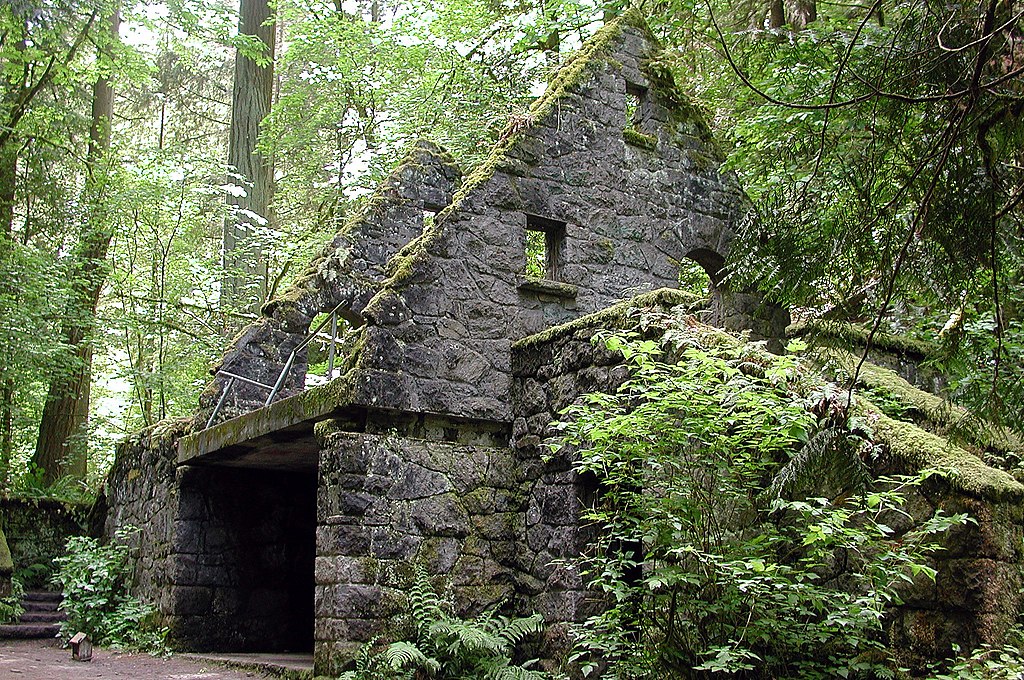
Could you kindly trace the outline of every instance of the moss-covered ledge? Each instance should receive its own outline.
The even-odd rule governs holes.
[[[983,448],[996,451],[1024,453],[1024,443],[1019,434],[1011,430],[974,417],[968,410],[914,386],[891,370],[865,361],[858,372],[858,382],[861,386],[880,391],[898,399],[908,407],[917,410],[929,421],[944,431],[955,432],[966,441]],[[860,361],[853,353],[838,349],[820,349],[815,352],[818,362],[832,364],[847,376],[853,375]],[[963,427],[969,423],[974,427]]]
[[[547,295],[569,299],[577,297],[578,292],[578,286],[553,280],[534,277],[524,277],[519,278],[517,282],[517,288],[521,291],[543,295]]]
[[[690,307],[705,303],[704,298],[676,289],[662,288],[618,302],[607,308],[521,339],[512,344],[513,351],[522,351],[545,344],[555,339],[572,334],[580,330],[591,328],[595,330],[599,328],[620,327],[627,316],[635,309],[654,308],[660,307],[666,309],[682,305]]]
[[[987,465],[976,456],[939,436],[925,431],[913,424],[896,420],[885,415],[876,406],[866,399],[858,398],[856,408],[870,423],[875,441],[887,445],[892,455],[918,471],[933,469],[955,489],[969,495],[986,500],[998,502],[1019,502],[1024,499],[1024,486],[1007,473]]]
[[[354,372],[350,372],[324,385],[312,388],[299,394],[276,401],[270,405],[183,437],[178,441],[178,464],[194,462],[203,456],[307,422],[314,421],[328,417],[335,411],[352,403]]]
[[[786,330],[786,337],[812,338],[817,337],[832,339],[862,347],[866,346],[870,333],[868,329],[849,323],[830,321],[809,321],[793,323]],[[908,354],[920,359],[931,357],[938,353],[940,345],[910,337],[879,332],[872,339],[872,346],[881,351],[904,355]]]

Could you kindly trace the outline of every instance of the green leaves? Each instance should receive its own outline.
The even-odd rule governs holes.
[[[120,529],[112,541],[104,546],[91,537],[73,537],[68,539],[66,555],[56,560],[59,570],[54,579],[61,587],[64,597],[61,607],[69,616],[62,626],[62,634],[68,636],[77,632],[86,632],[96,644],[155,652],[164,650],[167,629],[155,625],[156,607],[133,598],[129,592],[131,572],[129,547],[125,543],[135,528]]]
[[[651,339],[655,329],[599,336],[594,340],[619,353],[630,367],[630,378],[613,394],[589,395],[563,413],[558,444],[571,446],[578,457],[575,470],[596,477],[600,496],[585,516],[599,530],[593,550],[575,564],[595,592],[603,593],[607,610],[579,627],[571,662],[585,676],[606,664],[612,678],[690,678],[733,673],[749,678],[816,678],[886,676],[889,672],[881,622],[886,608],[896,599],[896,584],[935,577],[923,559],[935,546],[934,537],[967,518],[940,514],[908,531],[901,503],[919,479],[867,479],[871,490],[858,496],[868,471],[861,458],[873,451],[842,417],[845,412],[815,390],[795,358],[778,357],[679,319],[665,318],[664,344]],[[825,486],[832,501],[809,493]]]

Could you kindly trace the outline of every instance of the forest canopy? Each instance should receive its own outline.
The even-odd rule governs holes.
[[[27,493],[55,483],[87,495],[107,471],[117,437],[162,420],[189,415],[223,346],[338,228],[416,138],[427,136],[450,150],[466,172],[482,160],[510,119],[524,114],[561,61],[627,4],[561,0],[515,2],[493,0],[231,1],[213,0],[13,0],[0,5],[0,279],[0,488]],[[705,115],[755,206],[730,263],[730,286],[759,288],[802,318],[861,322],[870,335],[896,331],[940,345],[932,360],[950,376],[949,396],[977,414],[1018,428],[1024,419],[1021,220],[1024,45],[1017,3],[993,1],[967,5],[923,1],[856,3],[667,0],[639,5],[666,50],[659,63]]]

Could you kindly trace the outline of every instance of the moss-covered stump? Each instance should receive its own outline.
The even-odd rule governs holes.
[[[11,594],[11,578],[13,573],[14,565],[4,532],[0,528],[0,598],[6,597]]]

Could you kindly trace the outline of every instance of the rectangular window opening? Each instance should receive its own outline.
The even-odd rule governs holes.
[[[526,234],[526,275],[533,278],[540,278],[552,280],[559,280],[559,271],[566,231],[564,222],[549,219],[537,216],[527,215]]]
[[[627,82],[626,85],[626,111],[625,109],[626,126],[635,130],[639,130],[643,121],[643,105],[647,95],[647,90],[642,86]]]

